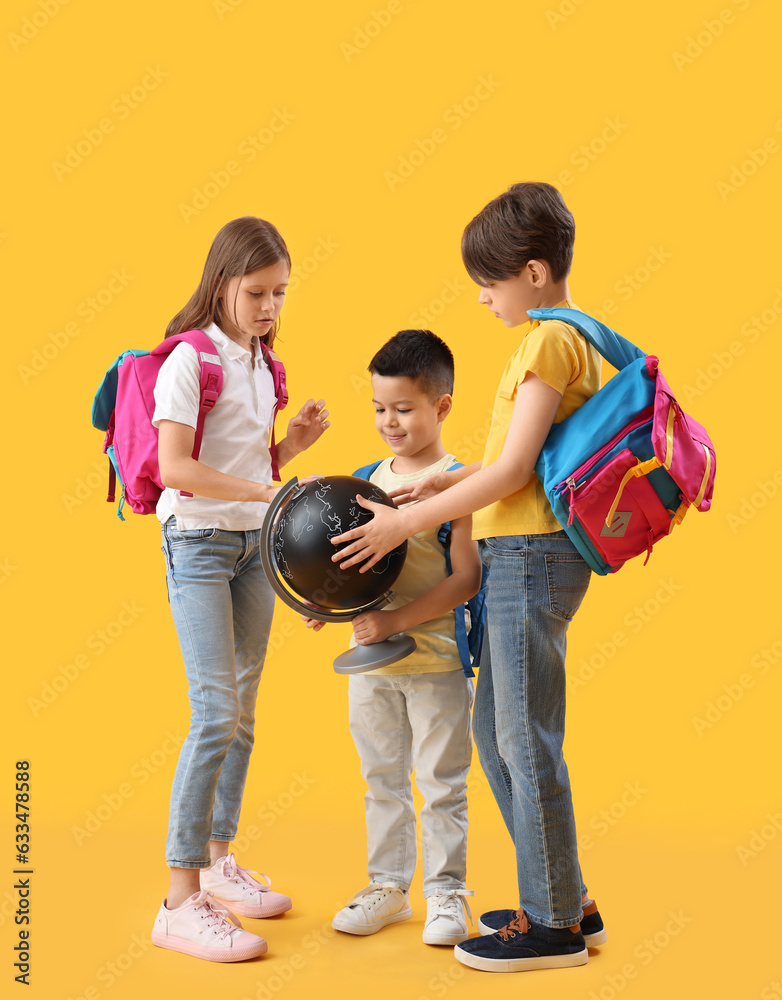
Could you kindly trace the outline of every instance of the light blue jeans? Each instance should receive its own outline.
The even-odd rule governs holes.
[[[488,569],[487,622],[480,662],[473,723],[479,758],[516,848],[519,903],[533,921],[552,928],[570,927],[581,919],[584,888],[578,860],[576,833],[568,771],[563,756],[566,681],[565,674],[566,631],[587,590],[591,572],[563,530],[548,534],[485,538],[480,544],[482,560]]]
[[[448,672],[428,672],[416,674],[356,675],[349,677],[349,719],[351,732],[361,761],[361,773],[368,786],[365,798],[369,879],[374,882],[393,881],[408,889],[416,866],[416,822],[411,783],[411,770],[415,769],[415,781],[425,801],[421,813],[421,830],[424,897],[442,888],[465,888],[467,827],[467,778],[472,752],[470,713],[473,699],[473,683],[460,669]]]
[[[178,531],[173,518],[163,525],[163,551],[166,558],[169,601],[185,666],[191,710],[190,729],[179,756],[172,788],[166,854],[169,867],[209,868],[209,840],[231,841],[236,834],[248,766],[254,739],[254,717],[257,692],[273,614],[274,595],[260,564],[260,530],[236,531],[209,528]]]

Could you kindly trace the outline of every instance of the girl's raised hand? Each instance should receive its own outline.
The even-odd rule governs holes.
[[[296,451],[302,451],[314,444],[331,424],[328,420],[329,411],[324,409],[325,401],[321,399],[316,402],[310,398],[301,408],[299,412],[289,421],[287,429],[287,440]]]
[[[393,499],[398,507],[406,503],[432,498],[449,487],[448,481],[445,472],[438,472],[425,477],[412,483],[397,488],[389,493],[389,497]]]
[[[356,499],[360,505],[375,514],[371,520],[362,525],[330,539],[333,545],[346,542],[350,543],[332,557],[332,562],[338,562],[342,569],[361,563],[360,572],[366,572],[388,552],[398,547],[408,536],[403,526],[403,512],[365,499],[356,493]]]

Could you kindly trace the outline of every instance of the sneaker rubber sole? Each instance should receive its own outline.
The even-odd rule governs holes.
[[[590,934],[584,933],[583,935],[587,948],[595,948],[607,943],[607,934],[604,928],[600,931]]]
[[[444,934],[439,935],[425,929],[422,935],[422,942],[429,945],[444,946],[454,946],[468,939],[469,935],[467,931],[458,933]]]
[[[252,918],[260,919],[277,916],[291,909],[292,903],[290,899],[279,901],[276,904],[267,906],[228,900],[215,896],[218,902],[239,916],[244,916]]]
[[[388,925],[410,919],[414,913],[408,904],[404,909],[396,913],[382,917],[370,924],[353,924],[346,920],[340,920],[338,914],[332,921],[332,928],[342,932],[360,936],[365,936],[373,934]]]
[[[585,965],[588,961],[588,952],[586,948],[579,952],[561,955],[511,959],[490,959],[475,955],[456,946],[454,950],[454,956],[462,964],[481,971],[506,973],[574,967]]]
[[[236,948],[219,948],[200,945],[186,939],[154,931],[151,934],[152,943],[158,947],[179,952],[198,958],[210,961],[224,963],[240,961],[261,956],[267,952],[268,945],[264,939],[259,938],[257,943]]]

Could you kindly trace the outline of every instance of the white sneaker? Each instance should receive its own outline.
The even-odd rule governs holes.
[[[241,929],[241,923],[235,915],[218,903],[211,894],[203,890],[192,895],[180,906],[170,910],[162,903],[151,934],[151,940],[156,946],[180,952],[210,961],[221,962],[239,961],[262,955],[267,951],[267,944],[264,939]]]
[[[467,939],[469,934],[465,917],[465,912],[469,917],[472,924],[472,915],[464,896],[473,895],[473,891],[457,888],[443,888],[427,898],[427,915],[422,938],[424,943],[432,945],[456,945]]]
[[[389,924],[406,920],[412,917],[412,910],[409,904],[407,892],[395,882],[372,883],[355,895],[351,901],[337,913],[332,922],[332,927],[337,930],[357,935],[371,935]]]
[[[292,905],[290,898],[278,892],[270,890],[270,882],[265,874],[260,876],[268,881],[264,884],[252,878],[250,874],[260,874],[245,869],[237,865],[234,854],[230,853],[219,859],[210,869],[202,869],[200,873],[200,884],[202,889],[212,893],[217,900],[227,905],[230,909],[243,916],[262,918],[276,916],[289,910]]]

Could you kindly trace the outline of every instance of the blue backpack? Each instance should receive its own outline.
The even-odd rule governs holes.
[[[479,666],[481,649],[486,621],[485,596],[488,570],[483,566],[480,590],[460,608],[454,609],[455,617],[455,635],[464,674],[469,677],[474,677],[473,665]],[[449,575],[453,572],[450,555],[451,521],[442,524],[438,533],[438,541],[443,545],[446,568]],[[369,480],[372,473],[378,468],[383,460],[379,460],[355,471],[352,475],[358,478]],[[447,471],[463,467],[463,463],[455,462]],[[469,614],[469,631],[466,623]]]
[[[618,372],[612,379],[565,420],[552,426],[534,468],[558,521],[591,569],[600,576],[615,572],[628,560],[642,553],[648,562],[653,546],[679,525],[690,508],[706,512],[711,506],[716,465],[715,448],[706,430],[681,408],[659,368],[658,358],[645,352],[586,313],[567,308],[529,310],[531,319],[557,320],[573,326]]]

